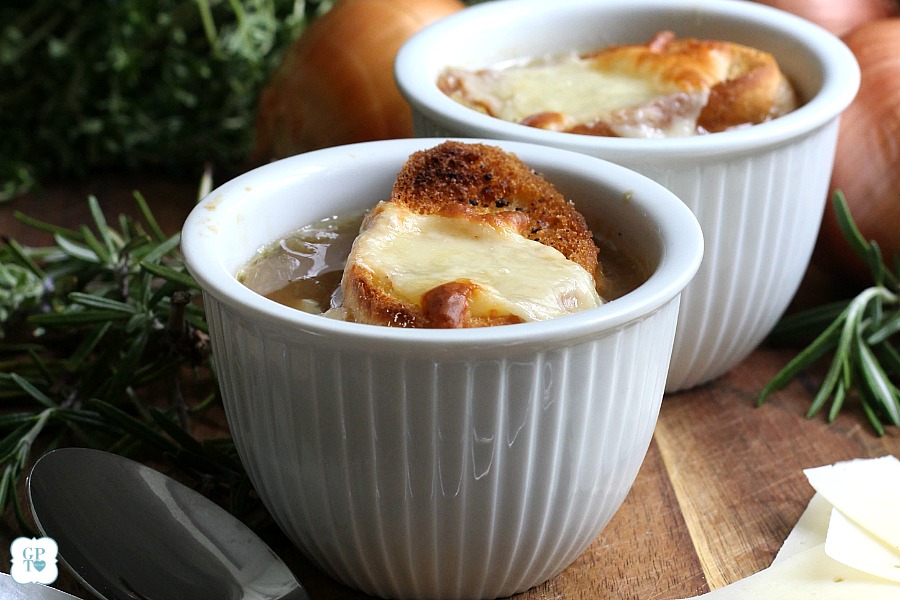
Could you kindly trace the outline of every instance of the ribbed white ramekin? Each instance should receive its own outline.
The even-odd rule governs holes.
[[[674,392],[715,379],[746,357],[768,334],[797,291],[811,256],[825,204],[834,155],[839,115],[855,96],[859,83],[858,64],[840,39],[800,18],[755,2],[732,0],[568,0],[559,3],[542,0],[496,0],[457,12],[413,36],[400,51],[394,67],[399,88],[412,107],[417,136],[467,136],[524,141],[577,151],[625,165],[663,184],[691,207],[701,224],[706,242],[705,256],[698,275],[685,290],[667,389]],[[678,36],[729,41],[749,45],[773,54],[804,100],[803,106],[786,116],[753,127],[710,135],[672,139],[625,139],[551,132],[507,122],[468,109],[442,94],[435,81],[445,66],[485,67],[510,59],[595,49],[619,43],[644,43],[660,30],[673,30]]]
[[[601,307],[549,321],[469,330],[413,330],[348,323],[296,311],[256,295],[236,281],[233,274],[260,247],[301,226],[334,214],[355,213],[389,196],[390,185],[408,154],[443,141],[423,139],[376,142],[328,149],[286,159],[249,172],[215,190],[193,210],[183,229],[183,252],[190,271],[201,285],[229,426],[249,475],[275,520],[306,555],[332,577],[368,593],[391,598],[494,598],[530,588],[564,569],[592,542],[626,497],[646,453],[657,418],[673,344],[680,294],[697,269],[702,255],[702,233],[692,213],[664,187],[621,167],[581,154],[516,142],[489,142],[512,151],[556,185],[585,214],[592,227],[614,237],[653,271],[648,281],[634,291]]]

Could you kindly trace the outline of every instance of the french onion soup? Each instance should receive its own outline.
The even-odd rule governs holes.
[[[773,119],[795,109],[799,103],[794,90],[771,54],[735,43],[690,38],[678,39],[671,31],[662,31],[646,44],[612,46],[589,52],[524,59],[480,69],[448,67],[439,76],[437,85],[446,95],[465,106],[499,119],[547,130],[590,135],[641,138],[683,137],[746,127]]]
[[[237,275],[242,284],[278,302],[308,312],[351,321],[389,326],[447,328],[491,326],[549,319],[598,306],[631,291],[647,278],[635,261],[589,229],[582,214],[550,184],[512,154],[488,145],[449,142],[413,154],[400,170],[389,199],[379,202],[364,215],[343,215],[309,225],[264,248]]]

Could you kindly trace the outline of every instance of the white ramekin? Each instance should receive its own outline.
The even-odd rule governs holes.
[[[702,232],[691,212],[661,185],[621,167],[581,154],[516,142],[486,142],[510,150],[556,185],[586,215],[592,227],[614,237],[653,270],[649,280],[633,292],[598,308],[544,322],[465,330],[402,329],[342,322],[293,310],[255,294],[235,280],[235,272],[261,247],[302,226],[335,214],[353,214],[386,198],[401,164],[414,151],[439,144],[439,139],[379,141],[333,148],[292,157],[248,172],[214,190],[191,212],[183,228],[182,248],[189,270],[202,287],[216,366],[230,429],[252,481],[276,521],[301,550],[324,571],[353,588],[390,598],[494,598],[530,588],[564,569],[592,542],[623,501],[645,456],[657,418],[673,343],[680,293],[698,269],[702,255]]]
[[[667,388],[671,392],[713,380],[746,357],[767,335],[796,293],[811,256],[823,212],[834,156],[839,116],[856,94],[860,71],[853,55],[838,38],[805,20],[755,2],[732,0],[565,0],[496,0],[467,8],[420,31],[400,49],[394,69],[399,88],[412,107],[416,136],[465,136],[524,141],[577,151],[624,165],[662,183],[691,208],[702,225],[707,249],[698,275],[685,290]],[[660,30],[672,30],[680,37],[694,37],[742,43],[772,53],[805,102],[801,108],[779,119],[741,130],[677,139],[625,139],[569,134],[536,129],[496,119],[467,108],[446,97],[435,84],[439,73],[447,66],[484,67],[514,58],[593,49],[621,43],[644,43]]]

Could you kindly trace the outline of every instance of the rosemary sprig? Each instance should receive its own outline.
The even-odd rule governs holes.
[[[164,236],[143,196],[134,195],[142,218],[120,217],[117,229],[107,223],[96,197],[88,198],[93,225],[68,230],[17,213],[17,219],[53,235],[55,245],[43,248],[24,247],[14,240],[3,240],[0,252],[0,404],[5,408],[0,418],[0,514],[14,513],[23,531],[33,533],[20,501],[22,486],[30,464],[42,453],[59,446],[74,445],[98,448],[161,464],[246,519],[255,518],[251,511],[258,506],[229,435],[206,440],[194,435],[193,424],[220,405],[211,361],[204,312],[193,299],[200,295],[196,284],[184,268],[178,249],[180,235]],[[181,390],[190,384],[189,400]]]
[[[252,146],[255,114],[259,92],[292,39],[301,34],[323,0],[118,0],[110,3],[87,0],[34,0],[0,3],[0,155],[0,202],[15,197],[44,181],[61,176],[78,176],[109,169],[152,167],[170,173],[190,173],[209,160],[226,168],[242,164]]]
[[[868,420],[878,435],[885,433],[885,423],[896,426],[900,425],[900,352],[894,344],[900,331],[900,257],[895,257],[894,271],[885,263],[877,243],[864,238],[854,222],[843,194],[838,190],[833,200],[838,222],[843,235],[869,268],[873,283],[850,300],[825,305],[785,317],[773,330],[770,339],[796,339],[802,335],[815,338],[763,388],[756,401],[757,406],[763,404],[772,392],[784,387],[800,373],[825,357],[830,357],[831,362],[823,381],[806,414],[811,419],[830,403],[826,420],[833,421],[848,399],[857,397]]]

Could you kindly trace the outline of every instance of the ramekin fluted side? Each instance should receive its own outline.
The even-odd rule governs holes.
[[[595,539],[627,495],[650,443],[664,389],[678,311],[677,296],[652,313],[607,333],[536,350],[528,346],[473,358],[449,348],[429,352],[331,345],[263,321],[251,321],[207,293],[204,298],[227,416],[240,456],[260,496],[287,535],[325,572],[355,588],[384,598],[493,598],[513,594],[545,581],[566,567]]]
[[[684,291],[667,391],[684,390],[716,379],[749,355],[763,340],[782,315],[799,288],[814,248],[827,196],[829,179],[822,175],[823,165],[833,164],[838,126],[838,118],[801,139],[751,155],[741,155],[686,167],[659,168],[641,164],[632,167],[667,187],[691,208],[700,223],[706,244],[704,257],[697,275]]]

